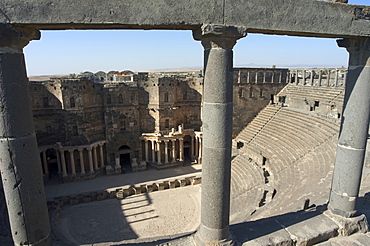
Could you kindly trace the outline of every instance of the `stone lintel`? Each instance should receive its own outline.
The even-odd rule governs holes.
[[[123,1],[111,0],[105,0],[103,4],[96,4],[94,0],[77,1],[69,0],[49,0],[27,1],[26,5],[23,0],[1,0],[0,5],[0,23],[6,23],[14,25],[28,25],[38,29],[58,30],[73,29],[152,29],[193,30],[205,23],[220,23],[237,26],[248,26],[248,33],[258,33],[301,36],[338,38],[359,36],[366,37],[370,36],[370,6],[346,4],[336,2],[305,0],[286,0],[282,1],[260,0],[199,0],[178,1],[156,0],[127,0]]]

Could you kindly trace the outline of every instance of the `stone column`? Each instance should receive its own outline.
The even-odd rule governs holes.
[[[161,151],[160,144],[161,146],[161,141],[157,141],[157,162],[159,166],[161,163]]]
[[[330,85],[330,81],[331,71],[328,69],[327,77],[326,86],[329,87]]]
[[[85,174],[84,160],[83,151],[85,149],[78,149],[79,153],[80,161],[80,166],[82,176],[84,174]]]
[[[275,72],[273,71],[274,72],[270,72],[272,73],[271,78],[271,83],[274,83],[275,81],[274,82],[275,78]]]
[[[103,149],[104,143],[100,144],[99,143],[100,149],[100,158],[101,166],[103,169],[105,165],[104,160],[104,153]]]
[[[97,146],[93,146],[92,149],[93,147],[93,158],[94,166],[95,170],[98,170],[99,169],[98,165],[97,150],[96,151]]]
[[[346,84],[343,108],[343,116],[341,122],[341,127],[338,144],[329,203],[329,209],[334,213],[347,217],[355,216],[356,210],[356,203],[358,196],[362,173],[365,155],[368,132],[370,112],[370,53],[370,39],[366,38],[360,38],[356,39],[350,39],[338,40],[338,46],[346,48],[349,53],[349,66]]]
[[[176,139],[173,139],[172,142],[172,163],[176,162]]]
[[[314,70],[311,70],[310,73],[310,85],[313,86],[314,84]]]
[[[61,174],[62,171],[61,168],[60,153],[59,150],[55,150],[56,152],[57,162],[58,170],[58,174]]]
[[[258,71],[256,71],[255,78],[255,84],[258,84]]]
[[[250,83],[250,71],[248,71],[247,74],[247,83]]]
[[[282,72],[280,72],[279,75],[279,81],[277,82],[282,83]]]
[[[44,173],[47,177],[49,174],[48,165],[47,161],[46,150],[44,151],[42,151],[43,163],[44,171]]]
[[[70,155],[71,166],[72,176],[75,176],[76,175],[75,166],[74,154],[74,150],[68,150]]]
[[[198,245],[231,245],[233,244],[229,231],[230,197],[231,150],[232,144],[233,86],[233,54],[232,49],[235,44],[237,39],[246,36],[246,27],[240,27],[208,24],[202,26],[200,30],[194,31],[193,35],[197,40],[201,40],[204,48],[204,68],[205,72],[203,102],[203,136],[204,140],[203,149],[202,184],[201,203],[201,223],[198,231],[195,236]]]
[[[195,141],[195,155],[196,161],[199,156],[199,138],[200,137],[196,136]]]
[[[179,161],[184,161],[184,143],[183,138],[180,138],[179,141]]]
[[[166,140],[164,141],[165,145],[165,153],[164,151],[165,155],[165,164],[166,164],[170,163],[168,161],[168,140]]]
[[[34,128],[32,112],[30,101],[29,88],[23,52],[23,48],[33,39],[40,39],[40,32],[32,29],[20,28],[15,29],[1,22],[0,27],[0,96],[1,100],[0,121],[0,170],[8,211],[14,245],[23,245],[42,246],[51,245],[50,234],[50,228],[42,175],[42,168],[39,163],[41,162]]]
[[[306,70],[302,70],[302,85],[305,85],[306,83],[306,77],[305,79],[306,74]]]
[[[296,82],[295,80],[296,85],[299,85],[299,81],[298,70],[296,70],[295,78]]]
[[[322,71],[320,68],[319,73],[318,82],[318,86],[321,86],[322,84]]]
[[[347,70],[344,74],[344,77],[342,81],[343,81],[342,86],[344,86],[347,79],[347,76],[348,72]]]
[[[94,173],[93,157],[92,154],[92,147],[88,147],[87,150],[88,150],[89,166],[89,171],[90,173]]]
[[[67,173],[65,158],[64,152],[66,151],[62,150],[64,149],[60,150],[60,155],[61,159],[62,169],[63,177],[67,177],[68,176]]]
[[[194,157],[194,145],[195,147],[194,140],[194,136],[191,136],[190,147],[190,154],[191,162],[193,161]]]
[[[144,141],[145,147],[145,161],[148,162],[149,162],[149,148],[148,144],[149,146],[149,141],[145,139],[145,143]]]
[[[201,164],[202,164],[202,158],[203,154],[202,149],[202,139],[203,138],[199,137],[199,147],[198,151],[199,149],[198,158],[198,163]]]
[[[155,163],[156,162],[155,153],[155,141],[153,140],[151,140],[152,148],[152,163]]]

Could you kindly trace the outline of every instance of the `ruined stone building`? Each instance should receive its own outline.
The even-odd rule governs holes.
[[[106,169],[107,174],[120,173],[126,169],[138,169],[147,167],[142,163],[144,155],[148,155],[148,140],[153,134],[157,136],[165,136],[176,131],[176,138],[171,138],[171,149],[173,153],[171,160],[172,165],[183,164],[184,158],[191,160],[189,156],[181,157],[180,152],[180,138],[186,153],[186,148],[195,148],[194,137],[201,125],[201,98],[202,80],[195,77],[186,79],[177,77],[148,78],[147,76],[141,77],[125,76],[118,73],[112,75],[112,80],[99,80],[94,82],[87,78],[69,79],[56,79],[46,82],[31,82],[30,87],[34,120],[39,147],[45,176],[49,176],[50,172],[61,174],[64,181],[68,181],[91,178]],[[163,161],[153,158],[150,163],[163,167],[170,165]],[[162,146],[155,146],[149,143],[151,149],[157,151]],[[177,131],[180,124],[184,131]]]
[[[94,74],[86,72],[74,79],[68,78],[56,78],[46,82],[30,82],[30,88],[34,120],[45,181],[59,175],[64,182],[81,180],[93,178],[101,172],[109,175],[123,172],[145,170],[148,165],[160,169],[191,163],[201,163],[202,130],[201,111],[203,78],[198,76],[163,76],[145,73],[136,74],[130,71],[113,71],[108,73],[100,72]],[[234,68],[234,95],[235,99],[234,116],[234,136],[262,109],[269,103],[274,103],[274,97],[289,80],[289,69],[274,69]]]
[[[107,0],[101,5],[92,0],[76,1],[35,1],[1,0],[0,5],[0,88],[1,108],[0,170],[14,245],[51,246],[51,230],[42,178],[43,174],[39,156],[44,156],[42,146],[37,144],[31,106],[28,102],[30,97],[23,48],[32,40],[41,39],[40,30],[94,29],[191,30],[194,39],[200,41],[204,49],[204,78],[201,113],[202,117],[202,177],[200,226],[195,233],[170,244],[177,245],[215,245],[256,244],[249,238],[248,220],[236,227],[230,226],[231,175],[234,89],[233,76],[233,49],[239,39],[246,38],[248,33],[252,33],[327,38],[336,38],[338,46],[347,49],[349,56],[342,112],[335,113],[339,105],[321,99],[308,97],[300,102],[292,97],[302,92],[293,87],[290,95],[278,95],[274,102],[283,104],[296,103],[315,112],[329,110],[341,120],[338,140],[334,145],[336,154],[327,205],[313,217],[318,238],[323,234],[322,227],[329,218],[336,218],[346,227],[354,221],[364,227],[349,231],[347,235],[356,232],[368,238],[364,233],[368,228],[364,215],[359,215],[359,193],[369,128],[370,106],[369,60],[370,54],[370,43],[369,6],[348,4],[344,1],[290,0],[280,1],[261,0],[225,1],[208,0],[200,1],[149,1],[145,0],[127,1]],[[112,90],[112,95],[102,93],[95,96],[63,96],[63,90],[83,90],[69,82],[60,82],[61,93],[51,96],[54,86],[45,86],[37,100],[40,113],[47,112],[46,105],[72,108],[60,113],[59,118],[68,115],[83,97],[82,103],[95,100],[91,106],[78,112],[67,128],[60,127],[60,135],[66,139],[55,146],[55,142],[45,143],[46,149],[51,149],[63,175],[68,178],[78,172],[95,172],[104,165],[114,165],[128,154],[140,158],[141,149],[145,150],[145,141],[135,147],[125,140],[117,138],[115,147],[109,147],[114,141],[114,133],[128,128],[137,129],[141,123],[132,121],[129,115],[115,113],[114,103],[119,102],[120,89]],[[269,156],[270,143],[263,134],[258,139],[254,137],[239,144],[255,152],[266,165],[283,150],[283,145]],[[297,180],[290,178],[289,165],[286,158],[274,166],[276,173],[273,181],[286,180],[278,185],[294,188]],[[171,144],[161,139],[148,139],[147,149],[156,145],[170,156],[169,146],[181,146],[176,130],[171,137]],[[90,119],[98,115],[98,107],[112,110],[109,116],[101,116],[101,122],[112,123],[112,128],[101,130]],[[307,150],[307,144],[298,144],[307,134],[300,131],[290,133],[297,137],[293,149],[299,151]],[[306,238],[307,218],[302,218],[295,222],[297,234]],[[66,121],[53,117],[43,131],[55,132],[53,121],[57,122],[56,127]],[[271,238],[270,231],[260,229],[258,239],[270,242],[278,237]],[[130,102],[128,110],[141,102],[122,92],[123,102]],[[278,113],[266,119],[264,127],[271,122],[279,126]],[[162,153],[156,157],[154,151],[148,160],[164,163]],[[167,122],[156,122],[150,133],[154,133]],[[153,113],[146,111],[149,119],[163,106],[155,104]],[[297,238],[291,238],[284,225],[283,233],[288,234],[290,244],[296,244]],[[305,125],[298,112],[295,116],[298,126]],[[309,84],[309,77],[300,71],[303,82]],[[273,198],[274,191],[267,191],[265,199]],[[95,84],[86,83],[84,88],[97,89]],[[107,130],[113,130],[113,139],[108,139]],[[300,194],[288,191],[283,198]],[[304,174],[309,165],[304,165],[299,171]],[[336,236],[343,232],[338,229],[330,237]],[[244,203],[239,210],[245,216]],[[291,161],[295,158],[292,151],[288,157]],[[271,100],[271,93],[261,94]],[[242,87],[239,95],[246,96]],[[288,113],[282,106],[279,112]],[[189,127],[178,129],[179,134]],[[312,159],[313,163],[319,163],[320,159]],[[284,150],[290,151],[286,142]],[[277,213],[282,206],[276,206]],[[116,160],[112,162],[112,152]],[[307,183],[303,190],[311,186]],[[340,222],[333,225],[337,229]],[[71,143],[67,138],[77,141]],[[86,130],[86,136],[80,132]],[[58,150],[61,154],[58,162]],[[175,154],[178,159],[183,156]]]

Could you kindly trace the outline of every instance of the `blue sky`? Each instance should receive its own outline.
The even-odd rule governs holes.
[[[153,31],[131,30],[112,30],[110,31],[42,31],[41,41],[33,41],[24,49],[26,58],[27,70],[29,75],[49,75],[79,73],[85,71],[98,72],[96,71],[125,70],[142,71],[160,69],[168,69],[201,67],[203,63],[203,49],[200,42],[193,40],[191,31]],[[344,48],[338,48],[334,39],[308,38],[253,34],[249,34],[246,38],[240,39],[234,49],[234,66],[263,66],[270,67],[275,64],[279,67],[294,66],[347,66],[348,55]],[[370,0],[349,0],[349,3],[356,4],[370,5]]]

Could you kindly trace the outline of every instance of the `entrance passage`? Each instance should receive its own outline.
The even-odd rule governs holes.
[[[132,172],[131,159],[131,149],[129,146],[125,145],[124,145],[119,148],[118,152],[119,158],[120,156],[121,173],[127,173]]]
[[[184,141],[184,164],[191,164],[191,150],[190,152],[191,145],[189,141]]]

